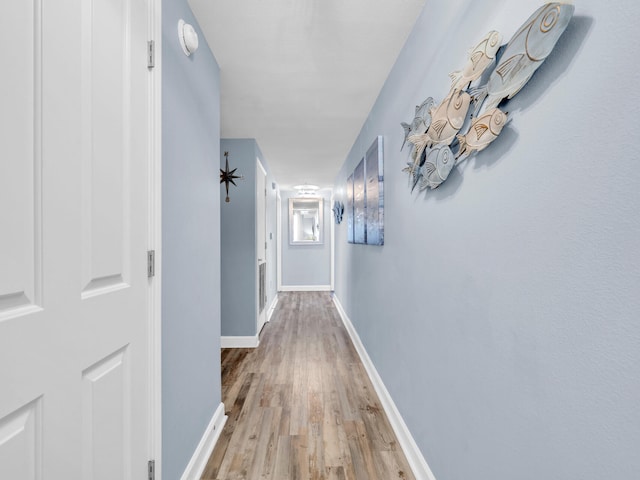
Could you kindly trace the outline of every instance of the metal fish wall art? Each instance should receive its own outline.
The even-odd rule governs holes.
[[[401,124],[405,133],[405,137],[401,149],[402,150],[409,136],[425,133],[431,124],[431,118],[430,111],[434,104],[434,101],[432,97],[428,97],[421,105],[416,106],[415,112],[415,116],[411,124],[403,122]]]
[[[431,150],[423,150],[422,154],[414,161],[407,162],[407,166],[402,170],[410,175],[411,192],[413,191],[423,177],[423,169],[421,168],[424,164],[426,160],[426,153]]]
[[[540,6],[516,32],[506,45],[501,45],[502,35],[494,29],[487,33],[469,53],[467,61],[461,70],[451,73],[451,88],[445,99],[434,108],[431,96],[416,108],[415,117],[411,125],[402,123],[405,133],[401,151],[407,141],[413,144],[410,159],[403,171],[409,173],[412,192],[419,184],[420,190],[435,189],[447,179],[454,166],[470,156],[487,148],[500,134],[509,120],[508,114],[496,107],[505,99],[511,99],[521,90],[552,51],[560,37],[566,29],[575,11],[574,5],[569,3],[553,2]],[[488,78],[486,85],[471,88],[472,83],[482,77],[486,71]],[[471,102],[476,104],[471,110]]]
[[[340,224],[342,222],[344,210],[344,205],[343,203],[339,201],[335,201],[332,210],[334,215],[334,219],[336,224]]]
[[[499,32],[492,30],[479,42],[477,46],[470,50],[468,59],[462,70],[453,72],[449,75],[452,80],[452,84],[451,88],[460,90],[468,87],[470,83],[478,79],[489,65],[493,63],[497,52],[501,45],[502,40],[502,36]]]
[[[402,171],[409,173],[410,177],[411,191],[413,191],[418,184],[422,178],[423,174],[421,166],[414,166],[414,162],[407,162],[407,166]]]
[[[486,85],[471,92],[476,102],[476,115],[480,110],[481,106],[485,111],[496,107],[505,98],[510,99],[519,92],[551,52],[564,31],[573,15],[575,8],[572,4],[554,2],[544,5],[534,12],[525,23],[521,26],[508,43],[495,69],[492,73]]]
[[[427,153],[425,163],[420,167],[421,173],[420,190],[424,190],[428,188],[434,189],[441,185],[447,178],[455,165],[456,161],[455,157],[448,145],[440,145],[433,148]]]
[[[508,120],[508,114],[497,108],[493,108],[474,120],[466,134],[457,136],[459,143],[459,149],[456,157],[459,161],[464,157],[480,151],[484,149],[497,138]]]
[[[465,91],[452,89],[449,94],[441,103],[437,108],[432,108],[431,113],[431,124],[425,134],[408,136],[407,140],[414,144],[414,149],[412,154],[415,168],[418,164],[419,159],[424,149],[439,144],[449,145],[462,127],[466,118],[472,97]]]

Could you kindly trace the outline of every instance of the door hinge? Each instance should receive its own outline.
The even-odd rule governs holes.
[[[151,69],[155,67],[155,41],[151,40],[146,43],[148,43],[147,56],[147,62],[148,62],[147,66],[150,70]]]
[[[148,480],[155,480],[155,461],[153,460],[149,460],[148,463]]]
[[[155,275],[155,250],[149,250],[147,253],[147,272],[148,278],[154,277]]]

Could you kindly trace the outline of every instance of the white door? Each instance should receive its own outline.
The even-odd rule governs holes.
[[[257,158],[256,177],[256,228],[257,232],[256,239],[256,244],[258,264],[257,271],[258,284],[257,301],[258,310],[257,315],[257,333],[259,334],[266,321],[267,312],[266,303],[266,270],[268,266],[266,263],[266,171],[259,160]]]
[[[148,90],[149,74],[146,62],[148,7],[146,0],[13,0],[0,2],[0,274],[0,478],[15,480],[145,479],[149,452],[148,289],[146,254],[148,239],[148,173],[149,151]]]

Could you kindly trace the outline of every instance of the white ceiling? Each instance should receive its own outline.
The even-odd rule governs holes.
[[[188,0],[221,69],[221,138],[255,138],[281,188],[287,188],[298,183],[308,183],[326,187],[332,184],[426,0]]]

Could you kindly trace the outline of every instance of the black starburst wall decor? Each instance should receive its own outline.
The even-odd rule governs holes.
[[[230,170],[229,169],[228,151],[224,153],[226,161],[226,166],[225,170],[220,169],[220,184],[225,183],[226,195],[225,202],[230,202],[229,191],[229,183],[231,183],[235,186],[237,186],[234,180],[237,179],[241,179],[245,178],[241,175],[235,175],[237,168]]]

